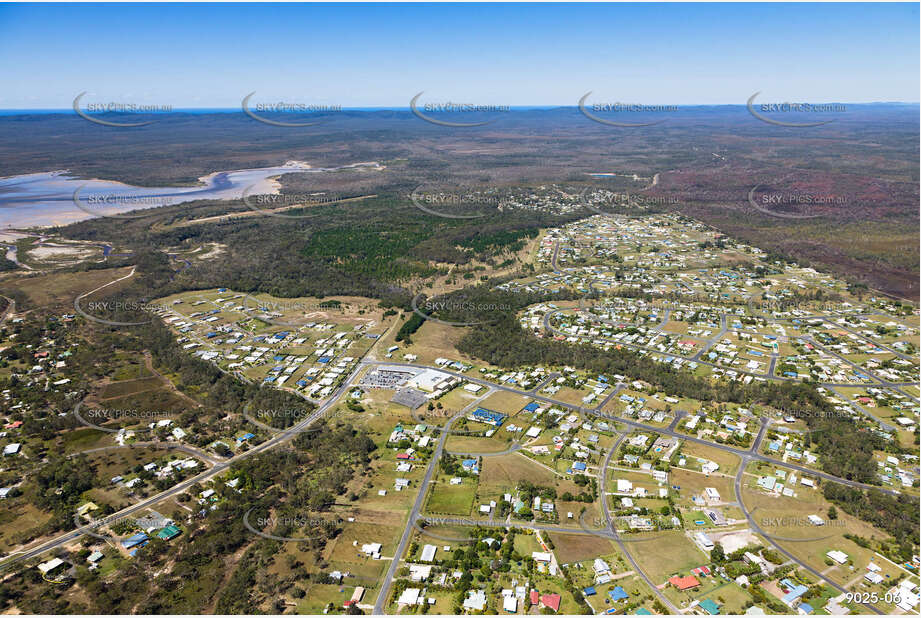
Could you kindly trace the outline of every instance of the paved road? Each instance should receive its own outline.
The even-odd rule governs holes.
[[[735,477],[735,491],[737,499],[737,503],[745,516],[752,531],[764,538],[778,551],[814,576],[820,581],[824,581],[828,584],[842,593],[850,592],[830,579],[822,575],[822,573],[807,564],[776,543],[760,526],[744,504],[742,496],[742,479],[748,462],[743,460]],[[877,614],[882,614],[881,610],[870,604],[862,604],[868,609]]]
[[[605,530],[594,531],[583,528],[572,528],[556,525],[525,522],[484,520],[475,518],[459,518],[423,516],[419,520],[431,525],[441,525],[458,526],[525,529],[566,534],[576,534],[598,536],[614,539],[614,535]],[[426,532],[436,538],[462,543],[461,539],[440,536]]]
[[[835,328],[839,328],[859,337],[864,341],[889,352],[903,359],[912,361],[916,360],[912,356],[902,353],[891,347],[871,339],[857,331],[847,326],[842,325],[828,317],[822,317],[821,319],[826,322],[834,325]],[[870,315],[883,315],[881,314],[867,314]]]
[[[626,385],[626,384],[621,382],[616,384],[614,390],[603,399],[593,410],[600,411],[612,399],[619,394]]]
[[[674,352],[664,352],[654,347],[624,342],[610,337],[582,335],[574,335],[561,330],[551,325],[550,320],[552,316],[566,311],[561,309],[549,312],[544,317],[544,328],[549,332],[565,337],[575,337],[585,340],[601,339],[617,345],[682,359],[724,370],[732,370],[738,374],[777,381],[800,382],[798,378],[775,376],[768,373],[759,373],[748,371],[734,367],[728,367],[715,363],[697,359],[705,350],[700,351],[693,357],[686,357]],[[917,386],[919,382],[891,382],[879,380],[875,382],[817,383],[823,386],[858,387],[880,387]],[[860,372],[867,373],[862,367]]]
[[[296,437],[298,431],[304,429],[319,419],[334,406],[340,396],[348,389],[365,363],[361,362],[326,402],[306,418],[283,433],[278,434],[253,448],[215,465],[207,471],[185,480],[164,491],[123,509],[98,522],[88,524],[31,548],[10,554],[0,565],[0,571],[7,569],[12,565],[55,549],[80,537],[88,531],[98,528],[107,521],[123,518],[143,510],[163,500],[180,494],[196,483],[201,483],[228,469],[231,465],[243,459],[269,450]]]
[[[225,460],[192,446],[177,442],[155,441],[132,442],[129,447],[136,447],[140,448],[147,447],[181,451],[203,460],[209,465],[213,466],[225,461]],[[80,455],[94,453],[109,450],[123,449],[127,446],[119,445],[107,445],[109,446],[98,447],[70,454],[66,457],[71,458]]]
[[[522,446],[520,442],[513,442],[511,446],[503,451],[483,452],[450,451],[445,449],[445,452],[451,455],[465,457],[469,458],[488,457],[500,456],[514,453],[521,450]]]
[[[878,424],[884,429],[891,432],[897,432],[898,428],[874,416],[871,412],[855,401],[850,401],[849,404],[870,420]],[[843,400],[848,402],[848,397],[839,391],[834,387],[829,386],[828,388]]]
[[[720,319],[720,331],[715,335],[707,339],[702,347],[690,358],[696,362],[700,362],[700,357],[708,351],[724,337],[728,329],[727,326],[727,319],[725,314],[721,314]]]
[[[396,570],[404,555],[413,532],[416,528],[414,524],[418,518],[422,508],[428,488],[443,452],[445,443],[450,433],[450,426],[458,419],[463,417],[469,409],[480,403],[490,392],[476,399],[469,404],[460,412],[449,420],[444,426],[420,487],[415,501],[409,515],[405,529],[390,565],[381,584],[380,590],[374,606],[373,614],[382,616]]]
[[[551,259],[551,266],[555,273],[561,273],[560,269],[558,265],[558,256],[561,246],[561,241],[557,240],[554,247]]]
[[[601,413],[595,410],[587,410],[580,406],[537,394],[533,394],[505,385],[500,385],[475,377],[440,368],[436,368],[421,364],[389,361],[369,361],[368,364],[398,365],[424,369],[432,369],[476,383],[525,396],[577,412],[583,412],[591,415],[631,426],[641,430],[662,434],[726,451],[741,456],[748,456],[754,459],[795,470],[801,473],[861,489],[871,489],[892,495],[900,495],[897,491],[840,478],[824,472],[743,449],[698,438],[661,427],[650,425],[634,420]]]
[[[625,545],[611,519],[607,499],[607,471],[612,457],[627,435],[621,434],[607,453],[600,471],[600,481],[599,486],[601,497],[603,515],[606,527],[611,533],[615,541],[632,566],[634,571],[640,575],[649,587],[672,614],[678,614],[679,610],[661,591],[641,568]]]
[[[533,388],[529,390],[529,392],[536,393],[543,389],[547,384],[560,377],[561,377],[561,374],[557,372],[552,372],[543,380],[537,385]]]

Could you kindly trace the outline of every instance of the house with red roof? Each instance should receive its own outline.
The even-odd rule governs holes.
[[[705,577],[711,575],[711,571],[708,566],[704,565],[705,566],[700,566],[694,569],[690,572],[694,575]]]
[[[676,588],[681,591],[692,589],[697,587],[701,584],[698,579],[692,575],[680,577],[676,576],[669,578],[668,583],[672,584]]]
[[[547,607],[558,613],[561,601],[561,596],[555,592],[550,594],[545,594],[540,596],[540,600],[539,607]]]
[[[537,590],[532,589],[529,594],[529,599],[531,604],[536,606],[539,602],[539,594]]]

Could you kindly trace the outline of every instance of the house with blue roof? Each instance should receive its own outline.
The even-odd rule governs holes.
[[[609,595],[614,602],[628,599],[629,596],[622,586],[617,586],[609,591]]]
[[[147,534],[143,532],[140,532],[135,534],[127,539],[121,541],[122,546],[126,549],[130,549],[139,546],[143,546],[148,540]]]
[[[477,407],[467,418],[471,420],[491,425],[495,427],[500,427],[508,416],[485,408]]]
[[[583,591],[584,596],[593,596],[597,593],[596,592],[595,588],[591,586],[584,588]]]
[[[477,459],[466,459],[461,462],[463,469],[474,474],[479,474],[478,461]]]
[[[581,472],[586,470],[586,464],[583,462],[575,462],[572,467],[572,469],[578,472]]]
[[[781,598],[781,601],[791,608],[795,607],[800,598],[808,591],[807,586],[792,583],[789,579],[785,578],[780,583],[781,586],[789,591]]]
[[[525,411],[532,412],[536,411],[539,407],[539,406],[536,402],[532,402],[528,404],[523,408]]]
[[[813,613],[814,609],[810,604],[803,602],[797,608],[798,612],[802,615],[808,615]]]

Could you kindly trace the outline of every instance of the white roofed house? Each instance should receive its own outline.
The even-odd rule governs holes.
[[[604,560],[600,558],[596,558],[593,563],[593,569],[596,575],[604,573],[610,572],[610,566]]]
[[[826,553],[826,556],[835,562],[839,564],[844,564],[848,559],[848,555],[843,552],[839,550],[831,550]]]
[[[487,601],[485,591],[477,589],[468,591],[468,595],[463,604],[464,609],[469,609],[475,611],[482,611],[486,606]]]
[[[415,588],[406,588],[401,594],[397,602],[400,605],[415,605],[419,603],[421,589]]]
[[[436,556],[437,547],[433,545],[428,544],[423,547],[421,555],[421,561],[426,562],[432,562]]]

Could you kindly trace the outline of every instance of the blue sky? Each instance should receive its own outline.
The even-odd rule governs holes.
[[[0,108],[67,108],[79,92],[89,91],[88,100],[163,104],[182,107],[239,107],[243,95],[256,90],[254,101],[281,101],[340,105],[406,107],[412,95],[425,90],[424,100],[510,105],[574,105],[585,92],[594,91],[590,101],[689,104],[743,104],[753,92],[763,91],[759,101],[832,102],[919,101],[919,4],[822,4],[498,4],[341,4],[337,5],[165,4],[156,5],[72,4],[0,5]]]

